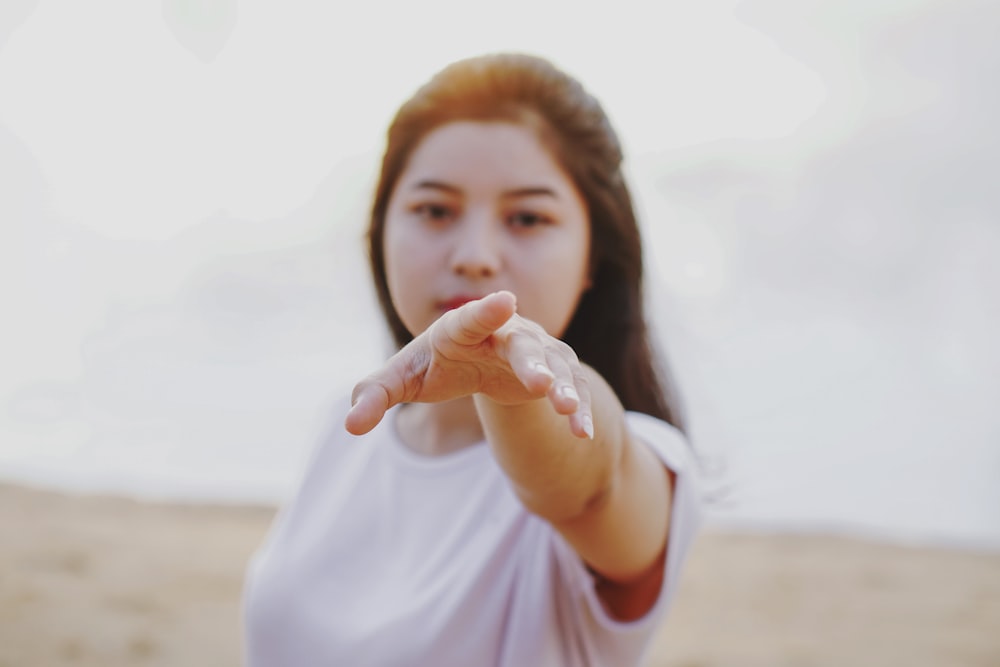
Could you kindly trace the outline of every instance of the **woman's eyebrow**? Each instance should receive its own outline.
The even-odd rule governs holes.
[[[416,190],[423,189],[428,189],[444,191],[453,194],[460,194],[461,190],[454,186],[444,182],[429,180],[422,180],[413,185],[412,189]]]
[[[517,188],[512,190],[508,190],[503,193],[503,197],[511,198],[535,196],[549,196],[557,199],[559,198],[555,190],[544,186],[532,186],[530,187]]]
[[[526,186],[504,191],[501,197],[508,198],[515,198],[535,196],[548,196],[556,199],[560,198],[555,190],[546,186]],[[414,184],[411,189],[415,190],[428,189],[441,191],[456,195],[460,195],[462,191],[460,188],[445,182],[430,180],[423,180]]]

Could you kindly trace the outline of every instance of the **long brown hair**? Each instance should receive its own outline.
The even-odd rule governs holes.
[[[383,242],[386,210],[392,192],[416,145],[433,129],[455,120],[505,121],[523,124],[535,130],[573,181],[586,203],[590,221],[591,244],[590,271],[592,286],[585,291],[563,338],[582,360],[596,370],[609,383],[626,409],[646,413],[683,429],[681,410],[668,371],[653,349],[643,311],[641,241],[630,194],[620,171],[622,156],[620,143],[598,101],[575,80],[542,58],[519,54],[495,54],[458,61],[437,74],[400,108],[388,130],[387,144],[372,207],[368,237],[371,269],[379,301],[394,340],[401,347],[413,339],[392,305],[386,278]]]

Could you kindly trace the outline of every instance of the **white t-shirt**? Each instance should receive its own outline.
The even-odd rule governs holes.
[[[345,404],[330,435],[319,444],[295,499],[279,513],[266,541],[250,563],[244,595],[247,667],[367,666],[500,667],[603,665],[625,667],[639,664],[676,590],[682,562],[695,534],[699,516],[699,498],[695,487],[693,459],[682,435],[667,423],[639,413],[625,413],[632,434],[648,444],[676,475],[663,589],[654,608],[639,621],[619,622],[609,616],[596,595],[593,577],[575,552],[549,524],[524,510],[484,442],[443,456],[427,457],[409,450],[395,434],[395,409],[368,435],[356,439],[342,428]]]

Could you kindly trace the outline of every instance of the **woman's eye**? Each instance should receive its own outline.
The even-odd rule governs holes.
[[[451,209],[445,205],[435,204],[422,204],[414,208],[414,212],[421,218],[432,221],[443,221],[448,219],[451,215]]]
[[[510,216],[509,221],[512,226],[517,227],[526,228],[535,227],[549,222],[548,218],[542,215],[536,213],[525,211],[521,211]]]

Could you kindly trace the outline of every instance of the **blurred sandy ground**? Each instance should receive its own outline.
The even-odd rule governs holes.
[[[274,513],[268,508],[160,505],[108,497],[70,496],[0,484],[0,667],[240,665],[241,657],[239,606],[243,569]],[[650,664],[657,667],[799,667],[889,665],[995,667],[1000,661],[1000,554],[896,546],[827,536],[704,533],[692,554],[676,604],[656,643]]]

